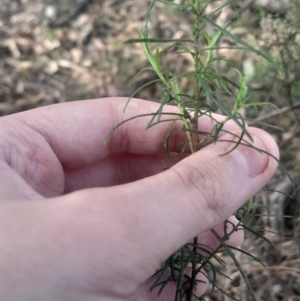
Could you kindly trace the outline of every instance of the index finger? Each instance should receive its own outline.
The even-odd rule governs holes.
[[[125,123],[116,129],[104,145],[104,141],[109,132],[117,125],[135,116],[144,114],[155,113],[158,109],[160,104],[144,100],[132,99],[128,105],[125,112],[123,111],[128,98],[105,98],[99,99],[71,102],[53,105],[17,114],[14,116],[40,133],[47,141],[60,161],[65,167],[78,168],[96,163],[106,157],[111,153],[119,152],[123,152],[135,154],[152,154],[165,152],[163,143],[170,128],[170,122],[163,122],[145,131],[146,127],[152,116],[138,118]],[[212,129],[215,124],[210,118],[205,116],[199,119],[199,127],[201,131],[208,132]],[[186,139],[184,133],[171,139],[169,149],[171,152],[176,150],[179,145]],[[177,107],[167,105],[163,108],[165,113],[178,113]],[[173,128],[173,132],[178,131],[182,126],[182,122],[175,122]],[[167,116],[163,115],[162,119],[176,118],[176,116]],[[223,116],[215,115],[215,119],[223,119]]]

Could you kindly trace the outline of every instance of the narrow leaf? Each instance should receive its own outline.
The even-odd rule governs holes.
[[[239,270],[247,286],[249,292],[251,296],[253,301],[256,301],[256,299],[255,295],[248,278],[242,267],[239,262],[236,258],[234,254],[219,235],[214,229],[211,229],[211,231],[223,246],[227,253],[232,259],[235,264]]]
[[[238,44],[239,44],[247,48],[249,52],[250,51],[251,51],[263,57],[268,61],[273,64],[275,64],[274,63],[271,57],[264,53],[251,46],[251,45],[242,40],[238,37],[234,35],[233,35],[225,29],[218,25],[210,19],[206,17],[203,17],[208,23],[214,27],[219,30],[225,35]]]

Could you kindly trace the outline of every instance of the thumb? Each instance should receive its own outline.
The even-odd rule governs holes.
[[[277,162],[274,158],[278,158],[279,154],[277,145],[271,136],[264,131],[254,128],[248,128],[253,140],[252,145],[268,153],[262,153],[252,148],[240,145],[234,150],[225,155],[229,151],[236,145],[231,142],[236,140],[235,136],[228,134],[222,136],[222,141],[212,144],[192,155],[184,159],[170,169],[157,175],[130,184],[124,185],[115,190],[116,193],[122,192],[123,199],[127,195],[129,200],[126,204],[126,211],[133,213],[132,226],[135,240],[140,242],[144,249],[151,249],[155,246],[157,260],[161,262],[185,243],[203,231],[210,229],[223,221],[240,207],[264,186],[274,173],[277,167]]]
[[[107,188],[98,188],[75,193],[64,197],[68,205],[70,199],[80,204],[78,214],[72,212],[72,216],[80,216],[79,233],[87,233],[75,240],[81,242],[72,250],[81,254],[89,254],[94,266],[105,267],[105,282],[101,277],[102,285],[110,287],[110,283],[118,283],[118,292],[131,293],[157,270],[165,259],[194,237],[209,229],[221,223],[261,188],[265,185],[277,168],[277,161],[272,157],[278,157],[278,148],[271,136],[262,130],[250,128],[249,131],[253,139],[252,145],[270,154],[261,153],[252,148],[240,145],[235,150],[231,151],[237,136],[225,134],[221,140],[182,160],[171,168],[159,174],[128,184]],[[100,277],[104,269],[98,269]],[[75,224],[71,229],[79,229]]]

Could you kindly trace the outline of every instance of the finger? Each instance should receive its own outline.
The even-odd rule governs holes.
[[[0,160],[1,179],[0,184],[0,201],[16,200],[20,199],[24,200],[37,199],[43,199],[42,195],[35,191],[19,174],[10,167],[7,163]]]
[[[232,149],[232,143],[224,142],[218,142],[214,145],[211,145],[195,154],[181,161],[171,169],[156,176],[161,178],[161,182],[153,178],[148,180],[146,189],[151,196],[151,181],[162,184],[158,187],[155,187],[156,194],[160,194],[161,198],[157,197],[160,201],[160,214],[163,214],[163,203],[167,207],[171,201],[167,196],[167,191],[173,186],[170,198],[177,196],[172,202],[172,213],[174,213],[174,217],[170,213],[170,209],[168,216],[171,220],[175,217],[178,225],[184,218],[190,222],[186,226],[189,231],[192,231],[191,221],[195,222],[194,226],[202,230],[209,229],[223,221],[232,213],[238,209],[243,203],[257,192],[269,179],[273,174],[277,167],[277,163],[273,158],[266,154],[262,154],[255,150],[248,147],[242,146],[224,156],[221,155]],[[254,141],[254,145],[266,151],[273,156],[278,157],[278,149],[276,144],[271,136],[261,130],[252,128],[249,132],[253,135]],[[185,225],[181,225],[177,230],[182,234]],[[232,140],[231,135],[226,135],[225,140]],[[167,182],[172,176],[176,182]],[[137,190],[145,190],[145,187],[140,188],[136,186]],[[174,220],[169,222],[171,224],[177,223]],[[193,232],[192,238],[198,232]]]
[[[8,202],[0,213],[3,226],[0,231],[1,246],[5,246],[1,268],[5,277],[0,282],[6,293],[21,296],[30,287],[31,299],[41,299],[43,295],[43,288],[51,286],[54,291],[53,295],[57,297],[57,282],[60,288],[67,288],[74,300],[84,300],[82,292],[89,292],[89,296],[103,294],[110,297],[118,295],[120,299],[133,292],[159,268],[162,262],[183,245],[201,232],[214,227],[224,220],[262,187],[273,174],[277,166],[277,162],[268,156],[241,146],[225,156],[221,156],[232,148],[232,143],[220,141],[205,148],[180,162],[170,169],[157,175],[133,183],[110,188],[99,188],[80,191],[45,203],[37,202],[25,203]],[[250,129],[256,146],[267,151],[273,156],[278,157],[278,149],[273,139],[266,133],[257,129]],[[234,140],[233,136],[225,135],[222,140]],[[36,281],[42,284],[37,287],[29,286]],[[10,290],[13,284],[16,290]],[[99,292],[99,282],[102,288]]]
[[[200,232],[210,229],[219,224],[240,207],[263,186],[266,184],[277,168],[277,162],[271,157],[248,147],[240,146],[226,155],[222,155],[232,149],[232,142],[217,142],[183,160],[170,169],[155,176],[126,185],[119,186],[113,189],[108,189],[109,197],[108,206],[114,208],[106,214],[114,221],[110,230],[120,236],[120,231],[126,238],[126,249],[136,260],[135,264],[139,266],[146,262],[150,263],[134,275],[136,281],[144,281],[154,272],[167,257]],[[278,148],[272,137],[263,131],[253,128],[249,130],[253,137],[255,146],[266,151],[272,156],[278,157]],[[88,192],[93,194],[92,198],[97,199],[97,189]],[[225,135],[224,140],[234,140],[233,136]],[[101,199],[106,196],[101,192]],[[122,277],[126,275],[119,272]]]
[[[114,152],[127,152],[137,154],[151,154],[164,151],[163,143],[170,128],[170,123],[163,122],[150,129],[145,132],[145,129],[152,116],[138,118],[131,122],[127,122],[114,131],[105,145],[104,143],[105,139],[112,129],[119,124],[129,118],[142,114],[154,113],[159,109],[159,104],[152,102],[132,99],[127,107],[125,113],[122,113],[128,98],[107,98],[87,101],[64,103],[45,107],[11,116],[8,120],[18,120],[25,123],[43,135],[48,142],[63,165],[67,168],[78,168],[94,164]],[[199,120],[199,128],[205,132],[210,132],[215,124],[210,117],[205,116]],[[185,134],[183,133],[170,140],[170,151],[174,151],[186,138]],[[173,106],[164,106],[164,113],[178,113],[178,109]],[[177,131],[182,127],[182,123],[176,122],[173,128],[173,132]],[[236,127],[233,122],[226,123],[227,130]],[[177,117],[173,115],[168,116],[162,115],[162,120]],[[216,119],[222,119],[223,117],[215,115]]]
[[[167,156],[165,152],[157,155],[136,155],[125,153],[120,153],[112,154],[98,163],[80,168],[74,169],[65,169],[65,193],[67,193],[86,188],[101,187],[106,187],[123,184],[136,181],[156,174],[165,170],[171,167],[182,159],[182,156],[166,160]],[[176,155],[171,153],[171,156]]]

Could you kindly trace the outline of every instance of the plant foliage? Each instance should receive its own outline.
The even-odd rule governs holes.
[[[145,26],[140,31],[140,38],[128,40],[125,44],[141,43],[150,66],[143,69],[134,77],[133,82],[144,72],[154,72],[158,78],[147,83],[132,94],[125,107],[134,95],[146,86],[159,83],[161,87],[161,104],[156,112],[133,117],[116,126],[111,132],[124,123],[135,118],[151,116],[147,129],[166,121],[170,123],[170,129],[165,141],[165,146],[168,154],[169,140],[183,131],[186,135],[186,140],[178,150],[178,155],[187,155],[192,154],[209,144],[220,140],[219,135],[222,131],[225,123],[232,119],[240,128],[242,133],[233,144],[232,150],[240,144],[259,150],[246,140],[245,136],[252,141],[251,135],[247,132],[245,118],[240,114],[240,109],[244,107],[259,107],[262,103],[252,103],[247,86],[248,78],[238,70],[234,69],[239,79],[236,83],[222,74],[215,67],[216,61],[223,61],[231,67],[226,57],[216,55],[220,40],[224,35],[231,40],[235,47],[245,51],[252,52],[272,63],[272,59],[266,54],[230,33],[228,29],[229,24],[219,25],[215,23],[214,18],[230,1],[221,5],[214,11],[208,14],[206,9],[213,0],[185,0],[180,3],[170,0],[151,0],[145,19]],[[216,264],[224,268],[225,264],[218,254],[222,249],[228,254],[239,270],[248,288],[251,298],[255,301],[255,296],[246,274],[236,258],[234,251],[239,251],[260,262],[256,257],[243,250],[227,246],[226,242],[234,232],[244,228],[261,237],[255,230],[246,227],[242,224],[255,207],[251,199],[243,207],[237,211],[236,216],[240,222],[236,225],[230,225],[232,230],[228,231],[228,220],[224,224],[224,236],[220,237],[213,229],[212,232],[221,243],[215,251],[200,243],[197,237],[190,243],[185,245],[169,257],[162,266],[154,275],[156,278],[150,290],[157,288],[159,296],[169,282],[174,282],[177,288],[173,301],[189,300],[204,300],[202,296],[195,296],[195,288],[199,283],[196,274],[203,273],[203,269],[210,271],[212,276],[210,280],[214,289],[218,287],[217,282],[217,276],[228,277]],[[190,37],[183,39],[161,39],[154,37],[149,37],[149,27],[152,10],[156,3],[162,3],[193,17],[193,24]],[[172,71],[162,69],[162,62],[163,56],[172,51],[176,56],[184,53],[190,55],[194,63],[194,71],[182,70],[182,74],[174,75]],[[215,125],[211,132],[203,132],[198,127],[198,119],[203,116],[208,116],[214,121]],[[185,94],[180,84],[181,78],[188,78],[194,82],[194,95]],[[172,103],[178,107],[178,114],[165,112],[164,106]],[[214,119],[213,112],[222,112],[226,118],[221,122]],[[178,121],[182,123],[181,130],[173,134],[173,125]],[[157,43],[164,46],[153,50],[151,46]],[[228,102],[228,97],[235,99],[233,105]],[[162,120],[162,116],[168,116],[168,118]],[[191,268],[191,273],[187,272]]]

